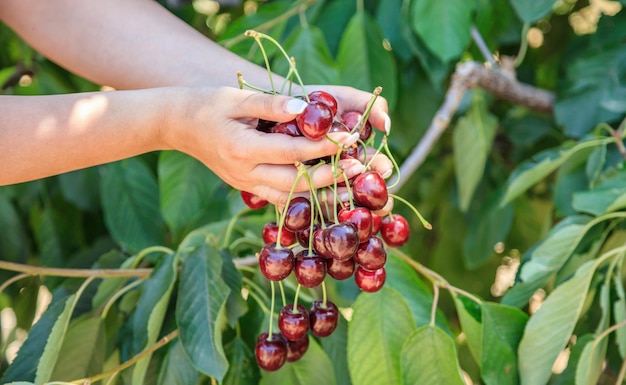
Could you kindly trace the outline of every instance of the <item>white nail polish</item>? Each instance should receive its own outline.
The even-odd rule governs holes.
[[[349,146],[355,143],[359,138],[360,134],[357,132],[356,132],[347,137],[343,142],[344,145]]]
[[[385,113],[384,120],[384,127],[386,135],[390,135],[391,123],[390,117],[386,114]]]
[[[385,179],[389,178],[392,174],[393,170],[391,169],[389,169],[386,171],[381,175],[383,179]]]
[[[307,103],[307,102],[300,99],[295,98],[291,98],[286,104],[285,108],[287,113],[292,114],[298,114],[302,113],[308,104]]]
[[[349,200],[350,196],[348,193],[343,193],[339,195],[339,199],[343,202],[345,202]]]

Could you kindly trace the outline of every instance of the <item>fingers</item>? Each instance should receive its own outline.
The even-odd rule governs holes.
[[[293,119],[299,114],[303,112],[307,105],[305,101],[295,98],[287,96],[266,94],[258,92],[228,88],[220,90],[224,93],[231,93],[238,98],[237,103],[230,104],[236,109],[229,115],[235,118],[248,118],[253,117],[276,122],[285,122]]]

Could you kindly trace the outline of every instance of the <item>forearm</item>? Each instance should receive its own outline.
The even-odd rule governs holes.
[[[119,89],[131,89],[179,85],[237,86],[236,71],[241,71],[250,82],[256,85],[266,86],[268,77],[264,69],[238,57],[211,41],[152,0],[83,0],[79,1],[65,0],[44,1],[38,0],[1,0],[0,5],[0,18],[18,33],[37,50],[59,64],[80,75],[97,83],[109,85]]]
[[[0,96],[0,185],[23,182],[64,172],[109,162],[159,149],[158,131],[164,123],[165,110],[159,101],[163,97],[161,89],[144,91],[124,91],[27,97],[13,96]],[[136,97],[141,93],[141,98]]]

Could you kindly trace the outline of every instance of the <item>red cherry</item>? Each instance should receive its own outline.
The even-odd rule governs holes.
[[[300,231],[308,228],[311,223],[311,203],[306,197],[294,197],[289,203],[286,209],[287,210],[285,215],[284,226],[288,229],[294,232]]]
[[[345,111],[341,116],[341,120],[350,130],[354,129],[358,121],[361,117],[362,113],[355,111]],[[370,137],[372,132],[372,128],[370,122],[366,120],[365,124],[359,125],[359,139],[364,142]]]
[[[327,270],[327,274],[333,278],[337,280],[344,280],[349,278],[353,275],[355,268],[355,263],[354,258],[343,260],[339,260],[331,258],[326,259]]]
[[[331,335],[337,326],[339,321],[339,311],[335,304],[327,300],[325,307],[322,300],[317,300],[312,303],[309,315],[310,321],[310,330],[314,336],[322,338]]]
[[[320,140],[326,135],[331,127],[333,119],[333,115],[331,110],[325,103],[318,101],[311,101],[300,115],[297,116],[296,121],[300,132],[306,137],[313,140]]]
[[[288,135],[294,137],[303,136],[299,129],[295,120],[294,120],[277,124],[271,128],[271,133],[279,133]]]
[[[264,225],[262,232],[262,236],[265,244],[274,243],[276,242],[279,228],[276,222],[269,222]],[[285,245],[288,246],[293,245],[296,241],[296,234],[287,229],[283,227],[281,235],[281,245]]]
[[[352,185],[352,191],[355,202],[360,206],[365,207],[373,211],[382,209],[387,204],[388,198],[388,191],[384,180],[378,172],[372,171],[368,171],[356,176]]]
[[[350,258],[355,254],[359,244],[358,230],[352,223],[344,222],[345,223],[334,224],[324,229],[322,235],[324,242],[324,246],[328,254],[331,258],[343,260]]]
[[[302,338],[296,341],[287,341],[287,362],[293,362],[297,361],[305,354],[308,349],[309,345],[309,337],[307,333]]]
[[[241,191],[241,196],[245,204],[252,209],[259,209],[265,207],[268,203],[268,201],[252,193],[244,191]]]
[[[374,235],[378,234],[381,228],[382,224],[382,217],[379,215],[372,213],[372,235]]]
[[[387,260],[387,255],[382,241],[380,238],[373,236],[364,243],[361,243],[354,257],[354,261],[366,269],[371,270],[376,270],[382,268],[385,264]]]
[[[394,214],[390,217],[386,216],[382,218],[381,235],[385,243],[393,247],[398,247],[404,245],[408,241],[410,233],[409,225],[406,219],[399,214]]]
[[[319,101],[323,103],[329,107],[332,113],[333,117],[337,114],[338,105],[337,100],[330,94],[324,91],[312,91],[308,96],[310,101]]]
[[[375,292],[381,289],[385,283],[386,277],[386,272],[384,267],[373,271],[368,270],[361,266],[358,266],[356,270],[354,275],[357,286],[362,290],[366,292]]]
[[[275,243],[271,243],[264,246],[259,254],[259,266],[261,271],[266,278],[272,281],[280,281],[286,278],[290,274],[293,269],[294,259],[294,255],[291,249],[283,248],[277,248]]]
[[[372,215],[370,210],[366,208],[362,207],[357,207],[353,209],[345,208],[339,211],[338,218],[340,222],[348,222],[353,224],[357,229],[360,243],[366,242],[372,234]]]
[[[318,287],[323,281],[326,275],[326,264],[323,258],[315,254],[309,254],[307,250],[303,250],[297,254],[295,258],[294,273],[299,284],[308,288]]]
[[[266,332],[260,335],[257,339],[255,349],[255,354],[256,360],[260,368],[267,371],[275,371],[281,368],[287,360],[287,344],[284,338],[278,333],[273,333],[271,339],[268,339],[268,333]]]
[[[278,326],[282,334],[287,340],[294,341],[301,339],[302,337],[306,335],[309,329],[309,314],[304,306],[300,304],[298,304],[296,312],[293,305],[286,305],[281,310],[278,317]]]
[[[263,120],[264,119],[259,119],[257,125],[256,130],[263,132],[268,133],[272,132],[272,129],[277,123],[273,121]]]

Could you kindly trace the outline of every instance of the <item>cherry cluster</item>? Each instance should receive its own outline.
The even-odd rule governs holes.
[[[263,229],[264,246],[258,254],[260,271],[272,283],[282,281],[293,273],[299,285],[293,303],[283,306],[278,315],[279,333],[265,332],[258,337],[255,350],[256,359],[261,368],[268,371],[278,370],[286,362],[292,362],[301,358],[309,346],[309,333],[318,338],[330,336],[340,320],[337,306],[326,298],[324,282],[327,276],[337,280],[353,279],[358,287],[365,292],[376,292],[382,288],[386,279],[385,265],[387,260],[385,245],[397,247],[407,242],[409,235],[409,226],[405,218],[398,214],[377,215],[388,203],[389,195],[385,181],[379,173],[366,168],[364,172],[349,180],[338,175],[334,185],[346,188],[350,196],[349,202],[334,203],[329,207],[328,201],[321,202],[313,188],[308,197],[294,196],[274,221],[266,223]],[[281,123],[260,121],[257,129],[269,133],[279,133],[294,136],[304,136],[312,140],[321,140],[330,132],[359,132],[359,144],[341,148],[336,156],[304,162],[305,167],[313,167],[321,162],[332,163],[344,158],[364,159],[365,145],[372,133],[371,124],[366,120],[369,109],[364,112],[349,111],[337,116],[337,102],[333,96],[323,91],[316,91],[307,95],[307,108],[292,121]],[[323,298],[314,301],[309,309],[298,303],[299,287],[314,288],[322,286]],[[241,192],[244,202],[253,209],[263,208],[268,202],[251,193]]]

